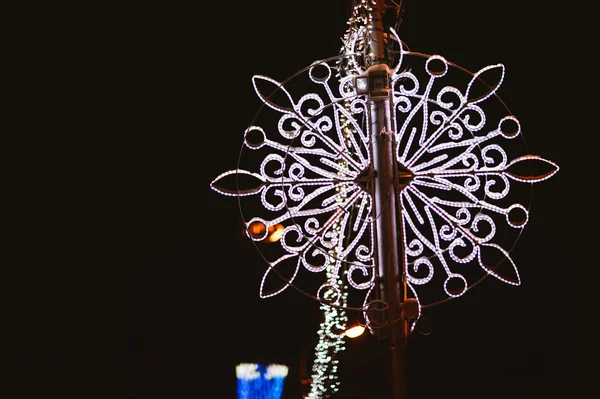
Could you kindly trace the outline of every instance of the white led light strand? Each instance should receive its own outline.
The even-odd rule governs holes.
[[[407,230],[402,236],[405,248],[417,248],[417,241],[427,250],[414,256],[410,250],[407,254],[407,270],[428,270],[424,276],[408,276],[415,290],[436,279],[431,270],[441,267],[447,276],[454,276],[449,263],[463,264],[480,260],[478,267],[506,282],[519,283],[516,269],[509,278],[486,264],[480,245],[487,244],[494,248],[499,222],[520,230],[529,221],[526,207],[517,202],[505,203],[515,183],[538,183],[552,177],[559,169],[555,163],[532,154],[522,154],[511,160],[501,140],[512,141],[522,135],[519,121],[511,114],[499,116],[495,125],[483,109],[492,101],[505,76],[503,64],[490,65],[467,77],[463,90],[445,82],[458,68],[439,55],[430,56],[406,50],[393,30],[388,38],[397,41],[400,55],[391,75],[394,121],[397,133],[397,163],[414,176],[401,191]],[[324,91],[305,94],[296,100],[285,84],[264,76],[254,76],[253,83],[257,94],[269,108],[281,114],[276,132],[293,143],[269,139],[263,127],[255,126],[248,129],[259,134],[257,141],[245,143],[250,150],[269,149],[274,152],[265,156],[258,173],[238,169],[221,174],[211,186],[223,195],[251,196],[259,194],[264,208],[278,214],[271,219],[253,218],[269,227],[281,223],[287,223],[280,241],[285,253],[270,263],[263,284],[281,262],[296,262],[295,272],[277,290],[266,293],[261,284],[261,296],[266,297],[281,292],[291,285],[301,269],[314,273],[325,273],[335,255],[323,255],[343,241],[347,244],[338,251],[341,257],[353,256],[343,277],[348,286],[366,293],[371,292],[373,277],[372,219],[364,216],[353,222],[360,228],[346,229],[349,236],[342,240],[332,225],[347,224],[351,208],[357,204],[372,209],[368,192],[359,187],[357,180],[370,166],[369,133],[360,127],[369,123],[366,95],[355,95],[352,78],[366,70],[371,26],[370,1],[359,1],[349,23],[340,57],[334,61],[317,61],[307,69],[310,81]],[[258,186],[241,190],[224,189],[218,184],[235,174],[243,174],[258,181]],[[283,92],[283,102],[277,103],[260,88],[259,81]],[[528,163],[533,168],[545,167],[546,172],[536,175],[524,175],[516,171]],[[454,239],[445,239],[434,225],[441,222],[445,229],[460,232]],[[494,81],[482,93],[476,90],[480,80]],[[327,277],[317,292],[327,292],[329,281]],[[482,223],[486,225],[485,232],[478,234]],[[292,122],[292,130],[282,128]],[[303,107],[310,101],[313,107]],[[509,251],[498,251],[507,256]],[[316,74],[318,68],[325,73]]]
[[[344,231],[349,228],[359,232],[356,236],[356,240],[361,237],[369,223],[360,223],[360,218],[365,210],[369,197],[362,194],[356,220],[352,225],[347,225],[346,218],[342,224],[338,219],[334,224],[334,231],[340,237],[336,245],[331,251],[330,262],[327,267],[328,271],[327,278],[333,291],[337,293],[336,302],[341,308],[321,304],[320,308],[323,312],[324,319],[318,331],[319,340],[315,348],[315,357],[312,368],[311,385],[307,398],[312,399],[328,398],[332,394],[338,391],[340,383],[337,376],[339,360],[337,355],[345,349],[344,341],[348,318],[346,312],[341,309],[347,305],[347,288],[344,284],[339,272],[343,259],[347,259],[348,251],[356,247],[356,242],[343,246]],[[371,281],[361,285],[354,282],[352,276],[353,270],[361,270],[365,276],[369,274],[363,264],[356,264],[345,270],[347,281],[356,289],[365,289],[370,287]],[[342,113],[337,120],[341,127],[343,140],[355,136],[354,125],[346,121],[346,113]],[[335,198],[341,204],[347,194],[343,193]],[[356,141],[352,140],[352,145],[357,146]],[[325,298],[331,301],[333,298]],[[344,105],[349,106],[347,101]]]
[[[271,254],[260,286],[260,297],[274,296],[293,286],[302,290],[303,276],[320,277],[320,282],[309,294],[320,301],[324,316],[315,353],[310,399],[326,397],[338,389],[336,354],[342,349],[349,300],[364,304],[361,311],[371,332],[377,327],[370,324],[366,307],[372,303],[376,273],[373,223],[376,218],[372,193],[374,175],[371,163],[370,98],[355,87],[366,76],[368,67],[378,61],[371,50],[374,0],[359,0],[353,10],[339,56],[317,61],[284,82],[260,75],[253,76],[252,82],[255,92],[265,105],[264,110],[274,115],[271,128],[254,125],[246,129],[242,149],[251,152],[251,160],[261,159],[251,170],[239,167],[219,175],[210,185],[217,193],[249,200],[255,198],[265,211],[245,222],[247,228],[256,223],[264,227],[265,234],[249,235],[256,242],[263,241],[269,228],[280,224],[284,226],[277,252]],[[507,237],[517,237],[529,220],[529,211],[519,196],[519,187],[545,181],[559,172],[558,164],[535,155],[519,152],[519,139],[524,140],[520,123],[496,96],[506,76],[503,64],[489,65],[472,74],[441,56],[411,52],[392,29],[386,36],[386,44],[394,58],[389,74],[391,114],[395,157],[403,179],[399,189],[402,264],[407,275],[408,296],[417,300],[419,312],[409,328],[414,329],[423,306],[458,297],[488,274],[510,285],[520,285],[519,273],[509,254]],[[293,95],[291,88],[297,80],[310,92],[299,96]],[[253,182],[253,187],[238,188],[238,179]]]

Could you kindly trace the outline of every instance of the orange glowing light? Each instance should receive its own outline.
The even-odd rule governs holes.
[[[283,234],[284,228],[282,224],[276,224],[278,225],[270,226],[269,229],[269,236],[264,240],[271,243],[276,242],[280,240]]]
[[[345,331],[345,335],[350,338],[355,338],[363,334],[365,330],[365,327],[360,325],[356,325]]]
[[[267,227],[263,222],[259,221],[255,221],[250,223],[245,230],[245,234],[255,240],[260,240],[267,243],[272,243],[276,242],[280,240],[283,234],[284,228],[282,224],[278,224]]]
[[[256,239],[265,235],[266,227],[264,223],[259,221],[255,221],[255,222],[250,223],[247,228],[247,234],[253,238],[257,238]]]

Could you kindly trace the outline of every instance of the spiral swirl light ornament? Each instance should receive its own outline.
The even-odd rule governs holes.
[[[528,201],[532,184],[548,180],[560,170],[558,164],[527,151],[520,123],[496,94],[507,72],[502,64],[488,65],[473,73],[439,56],[410,51],[391,27],[385,32],[388,65],[382,69],[389,88],[391,131],[373,132],[373,115],[369,109],[369,94],[363,86],[375,84],[369,71],[377,59],[371,51],[373,1],[359,1],[349,22],[340,55],[316,61],[282,82],[260,74],[252,78],[254,90],[264,106],[245,132],[239,166],[216,177],[210,186],[220,194],[238,197],[243,214],[242,202],[253,199],[258,210],[244,223],[264,225],[263,231],[280,224],[285,227],[277,251],[262,251],[268,264],[259,289],[260,298],[273,297],[292,287],[314,298],[342,317],[343,324],[327,319],[329,342],[342,338],[348,311],[358,311],[372,333],[381,327],[375,311],[385,305],[376,296],[380,254],[382,237],[376,237],[375,224],[387,200],[395,202],[397,209],[398,247],[399,259],[407,289],[406,296],[418,305],[408,324],[410,331],[415,329],[424,308],[461,296],[487,276],[517,287],[522,281],[510,253],[529,217]],[[388,198],[375,198],[374,182],[378,172],[374,165],[374,139],[377,134],[388,135],[392,141],[396,191],[387,193]],[[312,390],[310,398],[326,396],[327,388],[319,387]],[[267,234],[248,234],[258,245]],[[313,378],[332,374],[316,367]],[[339,353],[340,345],[330,345]]]

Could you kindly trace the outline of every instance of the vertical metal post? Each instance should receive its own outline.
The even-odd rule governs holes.
[[[390,340],[392,363],[393,399],[406,399],[405,377],[405,344],[407,333],[407,324],[401,312],[401,306],[406,298],[406,287],[404,266],[400,267],[399,262],[397,227],[397,170],[395,158],[395,134],[392,124],[392,89],[389,83],[389,69],[386,63],[384,44],[383,15],[385,11],[385,0],[376,0],[376,6],[372,9],[371,20],[372,27],[370,47],[373,64],[369,69],[369,92],[370,132],[372,144],[372,160],[374,189],[375,229],[377,250],[378,282],[379,298],[388,305],[382,320],[385,325],[382,336]],[[383,88],[380,81],[376,81],[376,77],[385,77]]]
[[[392,368],[394,383],[395,399],[404,399],[404,395],[400,391],[404,391],[403,382],[404,378],[403,361],[400,357],[403,353],[405,332],[400,305],[403,301],[404,292],[401,288],[403,280],[399,263],[396,215],[396,192],[395,181],[396,177],[394,157],[394,132],[390,130],[389,99],[378,99],[369,101],[371,118],[371,139],[373,144],[374,188],[375,193],[374,204],[376,218],[375,223],[377,246],[377,258],[379,281],[379,299],[387,303],[387,309],[383,318],[385,325],[384,334],[390,341],[392,353]]]

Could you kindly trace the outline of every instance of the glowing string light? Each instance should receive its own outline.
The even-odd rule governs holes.
[[[508,237],[517,237],[529,220],[529,209],[521,203],[519,185],[530,185],[548,180],[559,171],[558,165],[539,156],[521,152],[516,144],[523,136],[520,123],[497,97],[497,91],[506,78],[503,64],[490,65],[472,73],[453,64],[440,55],[428,55],[409,51],[391,28],[387,36],[387,46],[395,46],[395,64],[390,66],[392,121],[395,137],[395,159],[405,178],[399,188],[402,263],[406,269],[409,294],[418,301],[419,315],[423,306],[462,296],[486,275],[511,285],[520,285],[520,275],[509,253]],[[280,253],[270,260],[260,286],[260,297],[265,298],[279,294],[292,286],[299,287],[304,275],[320,275],[324,281],[310,294],[322,302],[325,320],[319,331],[320,341],[316,348],[315,399],[337,384],[326,382],[325,374],[333,380],[337,364],[329,354],[341,350],[341,327],[346,321],[343,309],[352,295],[366,306],[372,298],[376,270],[373,239],[374,206],[368,183],[372,179],[370,125],[367,94],[358,94],[353,80],[373,62],[370,50],[372,1],[360,0],[350,20],[340,56],[315,62],[292,79],[308,77],[315,91],[298,98],[287,89],[291,79],[281,82],[262,76],[253,77],[254,89],[269,111],[279,115],[273,130],[257,126],[249,127],[243,140],[246,151],[268,152],[253,172],[239,167],[219,175],[210,186],[221,194],[247,198],[257,196],[262,206],[272,216],[255,216],[245,224],[260,222],[268,229],[281,223]],[[224,183],[240,176],[255,180],[255,188],[223,188]],[[270,94],[276,90],[283,96],[276,101]],[[291,270],[284,279],[278,271],[284,268]],[[266,237],[250,237],[258,242]]]

